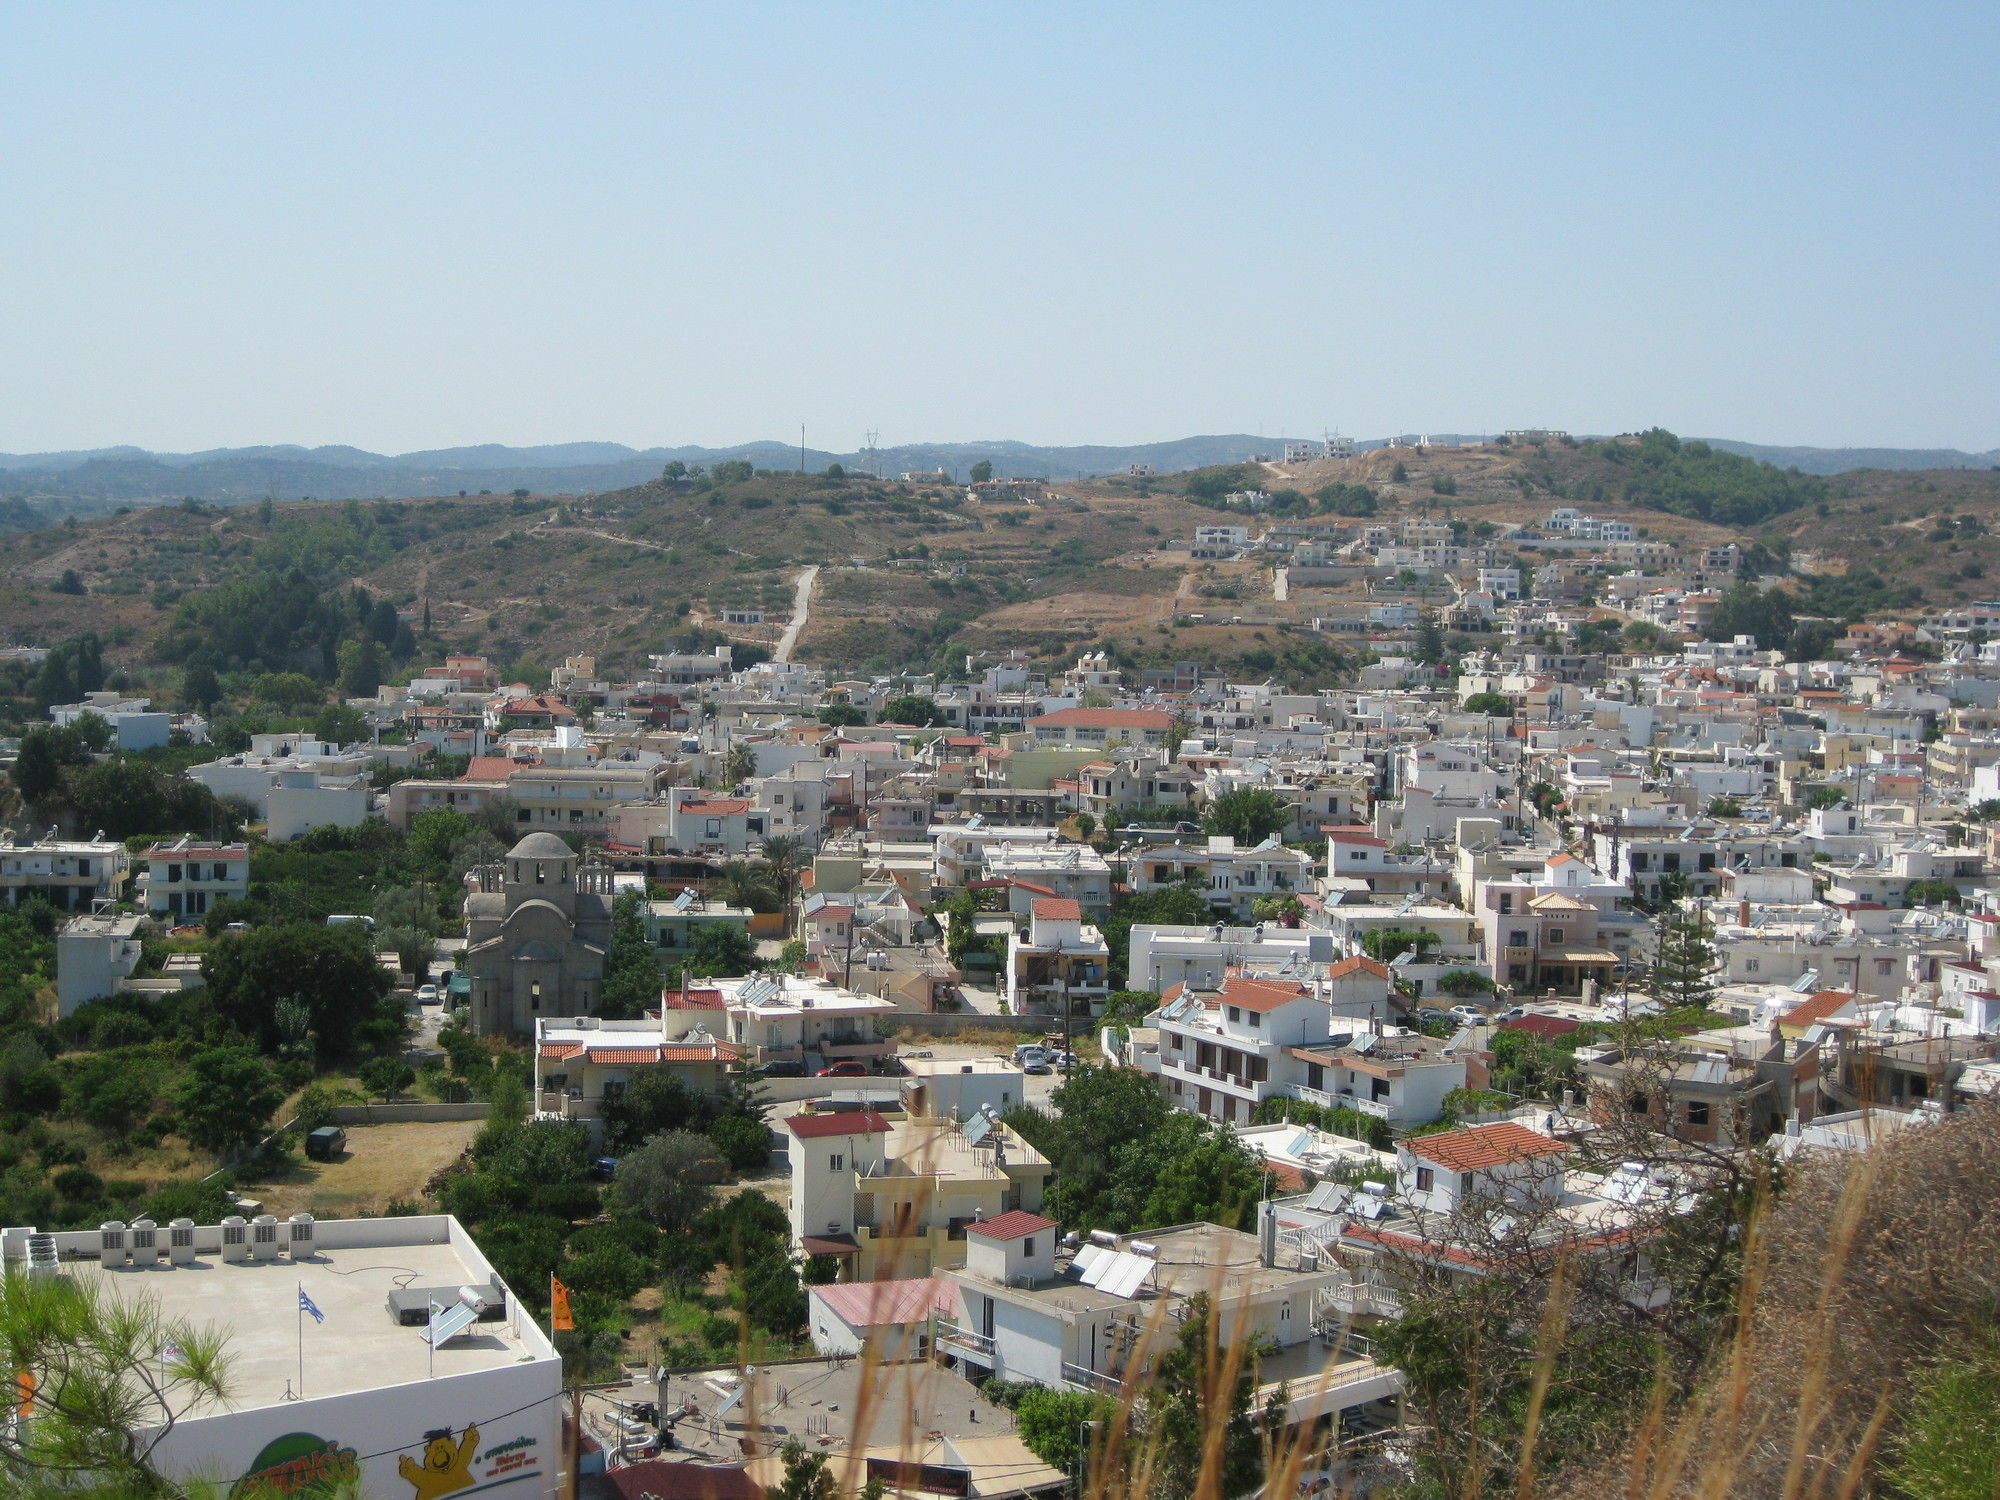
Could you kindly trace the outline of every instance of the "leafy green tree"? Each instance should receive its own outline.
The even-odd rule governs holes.
[[[84,1063],[71,1074],[63,1096],[66,1111],[115,1136],[122,1136],[152,1108],[153,1092],[140,1071],[133,1069],[131,1057],[105,1053]]]
[[[606,1144],[616,1152],[628,1152],[657,1136],[671,1132],[706,1133],[723,1110],[723,1101],[690,1088],[668,1068],[635,1069],[625,1088],[603,1104]]]
[[[361,712],[345,704],[324,705],[313,717],[312,728],[313,735],[320,740],[337,745],[354,745],[370,739],[370,731],[367,721]]]
[[[1512,714],[1512,705],[1506,697],[1496,692],[1482,692],[1468,696],[1461,706],[1467,712],[1495,718],[1510,718]]]
[[[1023,1392],[1015,1409],[1017,1433],[1024,1445],[1046,1464],[1067,1474],[1076,1475],[1087,1455],[1085,1423],[1108,1423],[1115,1413],[1115,1403],[1101,1395],[1036,1387]]]
[[[888,700],[881,709],[881,722],[922,727],[943,727],[949,725],[949,717],[933,698],[919,695],[903,695]]]
[[[1719,818],[1736,818],[1741,816],[1741,805],[1735,798],[1727,796],[1718,796],[1712,799],[1706,810],[1708,816]]]
[[[299,672],[278,672],[262,674],[252,683],[251,694],[255,698],[283,709],[294,709],[308,705],[316,705],[324,699],[323,689],[310,677]]]
[[[220,1016],[268,1049],[277,1046],[276,1005],[281,998],[295,998],[306,1005],[322,1059],[349,1055],[359,1030],[391,987],[358,923],[331,929],[316,925],[288,924],[260,928],[219,939],[204,956],[202,966],[209,1001]]]
[[[1922,907],[1942,905],[1957,906],[1961,899],[1958,888],[1949,881],[1937,879],[1920,879],[1909,882],[1905,889],[1904,896],[1905,905],[1912,909]]]
[[[188,667],[182,675],[181,697],[183,702],[198,711],[206,713],[224,697],[214,669],[204,664],[196,664]]]
[[[1265,1443],[1254,1410],[1259,1347],[1232,1350],[1221,1343],[1207,1293],[1190,1296],[1174,1345],[1158,1362],[1140,1400],[1138,1423],[1153,1464],[1152,1500],[1193,1500],[1196,1495],[1224,1500],[1250,1495],[1263,1484]]]
[[[81,738],[65,728],[37,727],[23,735],[12,773],[13,780],[22,797],[29,803],[42,802],[61,788],[66,769],[90,765],[90,755]]]
[[[384,1056],[371,1059],[363,1063],[357,1071],[357,1077],[367,1091],[385,1103],[411,1086],[415,1080],[415,1070],[401,1057]]]
[[[868,721],[866,713],[860,709],[849,704],[841,703],[828,705],[818,710],[816,716],[821,723],[834,727],[851,727],[865,725]]]
[[[182,1134],[198,1148],[225,1154],[249,1148],[263,1135],[272,1114],[283,1101],[285,1093],[276,1075],[255,1049],[240,1046],[216,1048],[196,1055],[174,1100]]]
[[[839,1484],[826,1453],[807,1449],[796,1437],[788,1439],[781,1451],[784,1469],[780,1483],[766,1490],[767,1500],[840,1500]]]
[[[1388,964],[1405,952],[1437,946],[1440,940],[1437,934],[1423,930],[1385,927],[1372,928],[1364,933],[1360,941],[1364,952],[1381,963]]]
[[[761,1120],[738,1114],[728,1114],[717,1119],[706,1131],[733,1172],[741,1174],[759,1172],[768,1165],[771,1154],[771,1132]]]
[[[1207,834],[1232,836],[1240,847],[1255,845],[1280,832],[1292,822],[1292,809],[1266,787],[1243,786],[1226,791],[1212,801],[1204,813],[1203,825]]]
[[[756,963],[755,944],[742,927],[735,923],[702,923],[691,935],[686,952],[685,968],[692,977],[737,977],[749,972]]]
[[[686,1228],[712,1201],[714,1186],[720,1179],[722,1163],[714,1143],[708,1137],[689,1131],[672,1131],[657,1135],[620,1160],[612,1194],[617,1203],[669,1231]]]
[[[1793,632],[1793,620],[1790,599],[1781,589],[1762,591],[1748,581],[1735,584],[1723,594],[1712,615],[1707,630],[1708,639],[1727,642],[1742,634],[1754,637],[1760,649],[1772,650],[1783,647]]]
[[[1475,971],[1462,969],[1447,972],[1438,979],[1437,986],[1440,992],[1456,997],[1464,997],[1476,994],[1491,994],[1495,988],[1494,981],[1486,976]]]
[[[380,644],[372,640],[354,639],[343,642],[338,650],[338,689],[347,697],[373,697],[380,689],[384,668]]]
[[[1805,806],[1810,810],[1828,809],[1840,807],[1847,801],[1847,792],[1841,787],[1822,785],[1812,788],[1808,793],[1805,800]]]
[[[990,460],[982,459],[972,464],[969,471],[971,483],[984,483],[990,481],[993,476],[993,465]]]
[[[651,944],[647,942],[642,913],[644,899],[636,892],[624,892],[613,901],[612,937],[601,994],[601,1013],[612,1020],[638,1018],[647,1008],[660,1004],[661,979],[658,959]]]

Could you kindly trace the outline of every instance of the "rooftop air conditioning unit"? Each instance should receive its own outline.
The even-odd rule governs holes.
[[[167,1258],[172,1265],[190,1264],[195,1258],[195,1226],[193,1220],[186,1218],[175,1218],[168,1226]]]
[[[143,1218],[131,1224],[130,1235],[134,1265],[145,1267],[156,1265],[160,1258],[157,1223],[149,1218]]]
[[[108,1266],[124,1266],[129,1258],[126,1227],[123,1221],[106,1221],[100,1225],[100,1264]]]
[[[288,1222],[291,1259],[296,1260],[311,1259],[314,1255],[315,1233],[315,1221],[313,1215],[306,1213],[292,1215]]]
[[[250,1223],[250,1258],[259,1261],[268,1261],[277,1259],[280,1253],[279,1222],[273,1215],[259,1214]]]
[[[224,1262],[242,1262],[248,1257],[248,1226],[245,1219],[237,1214],[222,1218],[220,1226],[221,1232],[220,1253]]]

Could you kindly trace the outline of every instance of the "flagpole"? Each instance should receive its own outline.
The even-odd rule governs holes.
[[[299,1295],[296,1299],[295,1316],[297,1324],[298,1354],[298,1376],[300,1396],[303,1400],[303,1330],[304,1300],[302,1283],[298,1283],[297,1288]]]

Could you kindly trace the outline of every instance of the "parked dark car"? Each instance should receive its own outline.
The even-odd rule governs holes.
[[[800,1078],[807,1076],[803,1061],[775,1060],[761,1065],[758,1070],[763,1075],[769,1077]]]

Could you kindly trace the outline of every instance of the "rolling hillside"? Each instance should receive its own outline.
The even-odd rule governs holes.
[[[1107,643],[1135,664],[1200,659],[1235,674],[1332,682],[1353,652],[1303,628],[1312,606],[1276,603],[1264,565],[1191,563],[1183,547],[1196,525],[1221,518],[1207,499],[1229,487],[1260,486],[1308,513],[1326,508],[1317,494],[1367,494],[1380,520],[1415,513],[1464,523],[1476,535],[1544,517],[1558,503],[1635,520],[1647,535],[1678,541],[1742,540],[1833,574],[1879,575],[1937,605],[1980,596],[2000,558],[2000,475],[1964,469],[1793,477],[1692,444],[1650,451],[1587,444],[1536,449],[1393,449],[1298,466],[1242,465],[1150,479],[1114,478],[1058,485],[1041,505],[970,503],[959,489],[774,473],[643,484],[583,497],[543,494],[145,507],[14,536],[0,566],[0,642],[50,643],[95,630],[115,668],[165,691],[200,643],[202,601],[223,586],[287,578],[307,594],[359,589],[403,607],[422,659],[447,649],[479,650],[529,675],[586,652],[612,673],[635,671],[669,640],[770,648],[788,615],[800,567],[822,565],[797,658],[862,672],[909,666],[962,671],[967,653],[1022,649],[1050,660],[1084,646]],[[722,610],[762,608],[765,624],[722,624]],[[218,658],[215,670],[251,672],[251,662]],[[285,666],[322,671],[310,654]]]

